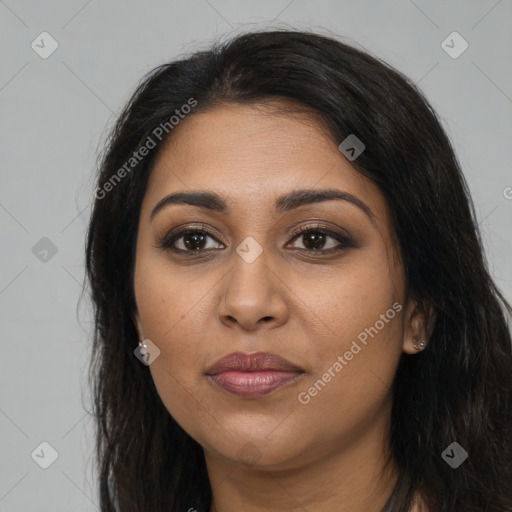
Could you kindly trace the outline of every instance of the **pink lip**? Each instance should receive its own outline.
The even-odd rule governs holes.
[[[275,354],[260,352],[250,354],[241,352],[237,352],[228,355],[218,361],[206,371],[206,375],[214,384],[235,395],[246,397],[255,397],[267,394],[278,388],[295,380],[303,374],[304,370],[285,359]]]
[[[244,371],[226,371],[213,375],[208,376],[215,384],[229,392],[239,396],[248,397],[255,397],[265,395],[282,386],[296,379],[302,375],[302,372],[279,371],[270,370],[266,371],[256,371],[252,372]]]

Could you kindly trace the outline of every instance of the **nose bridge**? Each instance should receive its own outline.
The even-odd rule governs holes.
[[[248,236],[237,246],[232,268],[227,277],[223,298],[219,312],[221,320],[235,320],[245,327],[249,327],[263,318],[273,319],[281,323],[286,315],[286,303],[282,295],[282,289],[275,274],[271,269],[271,251],[265,249],[253,236]]]
[[[233,267],[230,278],[230,290],[232,293],[236,292],[240,297],[245,296],[246,300],[250,300],[254,302],[262,300],[262,295],[267,295],[273,286],[272,279],[273,275],[269,268],[270,263],[269,261],[270,251],[264,249],[262,245],[252,236],[247,236],[236,248],[236,255],[233,262]]]

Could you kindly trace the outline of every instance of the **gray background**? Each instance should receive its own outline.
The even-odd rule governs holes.
[[[0,71],[0,136],[2,143],[0,205],[1,252],[0,297],[2,340],[0,403],[0,511],[97,511],[96,476],[92,468],[93,425],[82,404],[90,405],[85,371],[89,356],[90,308],[85,301],[77,314],[77,304],[84,273],[84,239],[93,189],[93,172],[97,150],[107,130],[143,74],[155,66],[186,52],[205,47],[212,38],[225,38],[248,28],[293,27],[311,29],[346,37],[393,65],[418,83],[439,114],[455,148],[474,197],[493,275],[509,300],[512,296],[511,244],[512,188],[511,162],[512,88],[512,0],[453,1],[399,0],[394,1],[264,0],[245,2],[230,0],[180,0],[151,2],[83,0],[45,2],[0,0],[0,45],[2,56]],[[43,60],[30,45],[45,30],[60,44],[54,54]],[[440,45],[451,32],[458,31],[470,46],[455,60]],[[39,444],[46,441],[58,452],[58,457],[48,469],[42,469],[30,456],[38,447],[36,461],[49,461],[50,451]],[[57,249],[56,254],[40,252],[48,243],[46,236]]]

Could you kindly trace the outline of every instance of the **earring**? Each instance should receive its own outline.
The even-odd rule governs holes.
[[[141,358],[144,363],[144,364],[149,365],[150,363],[150,358],[151,356],[150,351],[147,346],[144,342],[144,340],[138,342],[140,348],[139,353]]]
[[[427,344],[425,340],[419,341],[419,340],[418,336],[414,336],[413,341],[413,345],[416,350],[419,351],[423,350],[426,346]]]

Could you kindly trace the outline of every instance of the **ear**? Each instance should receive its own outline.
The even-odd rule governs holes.
[[[136,328],[138,335],[140,341],[142,341],[147,338],[145,337],[144,332],[138,311],[136,311],[132,317],[132,319]]]
[[[410,300],[407,306],[404,319],[403,351],[408,354],[416,354],[426,348],[434,327],[436,318],[435,312],[431,306],[427,306],[423,302],[415,300]]]

